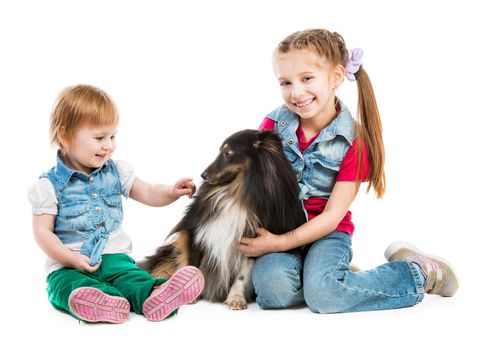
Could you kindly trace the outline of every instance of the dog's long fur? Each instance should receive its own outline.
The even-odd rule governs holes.
[[[254,260],[247,258],[241,254],[237,247],[242,236],[256,237],[256,228],[262,227],[276,234],[285,233],[301,225],[306,219],[299,196],[299,189],[296,177],[289,162],[285,157],[280,139],[274,132],[261,132],[254,130],[246,130],[235,133],[225,140],[216,159],[202,174],[204,180],[182,219],[169,235],[170,241],[157,249],[156,253],[138,264],[157,278],[167,278],[180,268],[188,264],[199,267],[205,278],[205,286],[202,297],[212,301],[225,301],[230,309],[246,309],[246,301],[253,297],[253,287],[251,281],[251,271]]]

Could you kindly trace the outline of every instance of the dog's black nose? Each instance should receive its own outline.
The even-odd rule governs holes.
[[[207,171],[205,170],[201,175],[202,179],[205,180],[206,180],[207,176]]]

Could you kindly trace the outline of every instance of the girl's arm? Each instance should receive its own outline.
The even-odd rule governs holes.
[[[360,182],[336,182],[330,197],[323,212],[316,217],[300,226],[300,227],[286,234],[281,236],[280,249],[284,251],[305,245],[316,241],[334,231],[347,213],[351,204],[355,198],[360,186]]]
[[[89,266],[90,259],[83,255],[74,252],[67,248],[59,238],[53,233],[55,220],[55,215],[43,214],[41,215],[33,215],[33,231],[36,242],[40,247],[49,257],[63,265],[85,271],[92,272],[98,269],[99,265],[93,266]]]
[[[157,207],[161,207],[170,204],[183,195],[187,195],[190,199],[195,192],[196,188],[191,178],[182,178],[172,185],[154,184],[150,184],[136,177],[128,197],[147,205]]]
[[[279,235],[273,234],[262,228],[258,232],[259,236],[255,238],[249,238],[243,237],[240,242],[240,249],[246,256],[258,256],[272,252],[286,251],[298,247],[314,242],[334,231],[347,212],[359,189],[360,181],[356,182],[336,182],[330,197],[324,210],[321,214],[292,231]]]

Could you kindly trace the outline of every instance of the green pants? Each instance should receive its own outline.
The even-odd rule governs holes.
[[[50,273],[47,278],[47,292],[50,301],[55,308],[68,311],[74,316],[70,310],[68,304],[68,300],[72,291],[80,287],[94,287],[109,295],[125,297],[131,305],[131,310],[138,314],[143,314],[142,309],[143,303],[149,296],[153,288],[165,282],[165,279],[155,279],[147,272],[135,265],[135,261],[126,254],[106,254],[102,256],[102,263],[98,270],[92,273],[65,267]]]

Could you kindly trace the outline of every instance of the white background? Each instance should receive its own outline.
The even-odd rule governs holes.
[[[0,117],[2,257],[1,296],[3,326],[0,341],[16,349],[29,342],[40,347],[53,349],[181,347],[186,348],[346,348],[359,346],[377,349],[424,348],[453,348],[462,344],[481,343],[476,321],[469,318],[481,316],[481,205],[482,187],[480,141],[482,123],[481,100],[481,12],[470,1],[413,1],[389,2],[349,1],[203,1],[1,1],[0,6]],[[366,269],[384,262],[383,251],[391,241],[403,239],[448,259],[459,272],[461,288],[454,298],[428,297],[416,307],[398,310],[317,316],[305,308],[265,312],[252,303],[246,311],[231,312],[220,304],[200,303],[182,308],[177,317],[154,324],[135,314],[123,325],[80,325],[75,319],[52,308],[46,298],[43,270],[44,255],[32,238],[30,209],[25,192],[41,173],[54,165],[55,153],[48,140],[48,120],[56,95],[66,86],[85,82],[105,89],[117,103],[121,116],[115,159],[130,160],[140,177],[151,182],[171,183],[181,176],[193,176],[198,184],[200,172],[212,161],[221,142],[234,131],[258,126],[264,115],[282,103],[271,66],[271,52],[278,42],[292,32],[317,26],[340,32],[349,47],[363,47],[365,68],[372,79],[383,121],[386,156],[387,194],[381,202],[362,191],[352,207],[356,228],[354,239],[354,262]],[[134,240],[133,258],[138,259],[153,252],[180,217],[189,200],[182,199],[167,208],[149,208],[132,201],[125,202],[125,228]],[[356,112],[356,85],[346,81],[340,89],[340,97]]]

